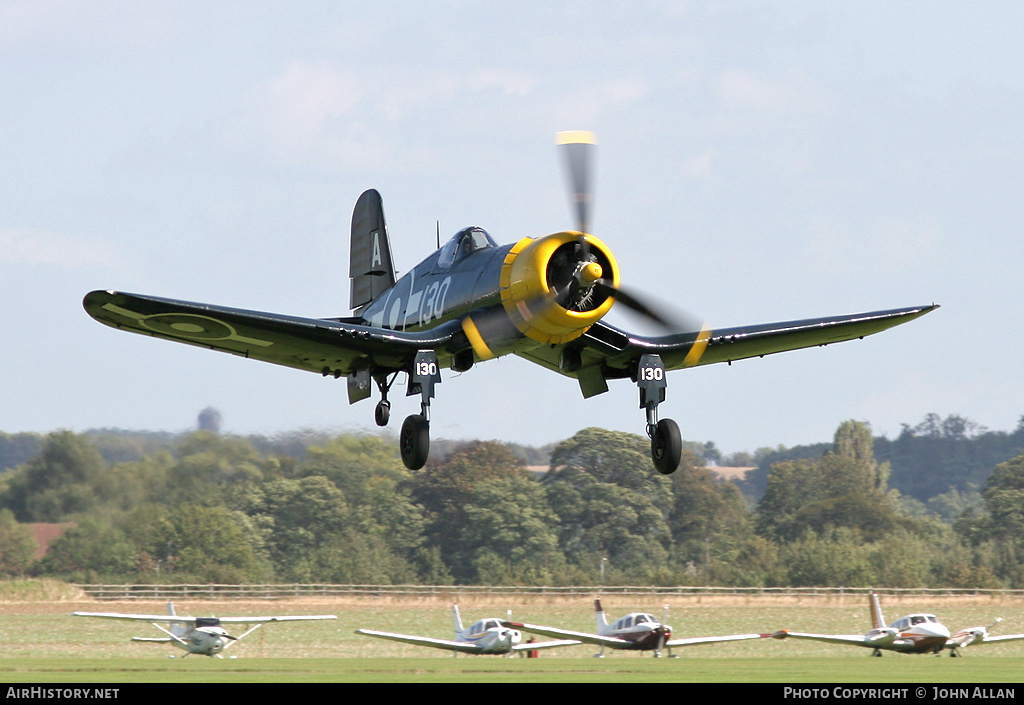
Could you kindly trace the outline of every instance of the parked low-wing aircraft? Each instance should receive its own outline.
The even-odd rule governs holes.
[[[964,648],[972,645],[987,644],[1024,639],[1024,634],[991,636],[988,631],[1002,619],[997,619],[987,627],[979,626],[962,629],[953,634],[931,613],[916,613],[905,616],[886,627],[877,594],[872,592],[869,597],[872,629],[864,635],[833,635],[804,633],[781,630],[770,635],[777,639],[806,639],[838,644],[860,646],[873,649],[872,656],[882,656],[882,650],[895,651],[905,653],[939,653],[945,649],[950,650],[950,656],[959,656]]]
[[[503,620],[496,618],[486,618],[473,623],[468,629],[464,628],[457,605],[453,605],[453,612],[455,636],[454,640],[439,639],[364,629],[355,630],[359,634],[417,645],[448,650],[458,653],[481,655],[513,655],[518,652],[574,645],[581,643],[577,640],[560,640],[544,642],[521,642],[521,633],[517,630],[503,625]]]
[[[595,657],[603,657],[605,647],[618,650],[636,650],[653,651],[655,657],[660,657],[663,649],[668,649],[669,657],[673,647],[691,646],[763,638],[771,636],[767,634],[740,634],[708,637],[672,638],[672,627],[661,622],[649,613],[633,613],[626,615],[609,625],[600,600],[595,598],[597,633],[580,632],[545,626],[505,621],[504,626],[544,636],[569,638],[601,646],[601,650]]]
[[[391,417],[388,394],[400,371],[408,375],[407,395],[421,395],[420,413],[406,417],[399,437],[403,462],[410,469],[422,468],[429,453],[429,407],[444,368],[463,373],[480,361],[513,353],[578,381],[584,398],[606,392],[608,380],[628,378],[638,385],[655,468],[666,475],[678,467],[682,446],[679,428],[671,418],[658,419],[658,405],[666,399],[666,371],[742,359],[862,338],[911,320],[935,309],[936,305],[714,330],[699,322],[675,322],[621,286],[619,267],[609,247],[589,232],[593,135],[586,132],[559,133],[558,141],[567,156],[578,228],[499,247],[483,228],[467,227],[402,277],[397,279],[380,194],[372,189],[361,194],[352,217],[350,260],[352,317],[313,319],[110,291],[93,291],[84,297],[84,307],[96,320],[115,328],[212,349],[347,380],[350,404],[371,396],[371,380],[382,397],[375,410],[375,423],[384,427]],[[616,301],[672,331],[667,336],[647,337],[615,328],[601,320]]]
[[[149,622],[167,637],[133,637],[132,641],[155,643],[169,643],[186,651],[184,657],[193,654],[222,658],[221,653],[259,628],[265,623],[293,621],[328,620],[338,619],[336,615],[268,616],[246,617],[197,617],[177,615],[173,603],[168,602],[168,615],[85,612],[74,612],[73,616],[140,621]],[[224,629],[223,624],[237,624],[252,625],[240,636],[232,636]],[[161,623],[168,623],[167,629]]]

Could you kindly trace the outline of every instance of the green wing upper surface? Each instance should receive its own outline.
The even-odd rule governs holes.
[[[85,296],[83,304],[87,312],[98,321],[116,328],[304,370],[339,376],[372,366],[399,369],[411,363],[418,350],[431,349],[443,353],[461,329],[456,321],[422,332],[401,332],[362,325],[342,319],[312,319],[108,291],[94,291]]]

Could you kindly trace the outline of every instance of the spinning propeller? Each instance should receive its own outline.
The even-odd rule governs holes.
[[[557,133],[556,142],[562,148],[568,173],[571,201],[575,207],[577,223],[577,243],[575,260],[568,263],[566,269],[572,269],[567,282],[556,291],[555,299],[560,305],[571,307],[582,298],[593,293],[612,298],[627,308],[656,323],[668,331],[674,333],[700,331],[703,327],[703,322],[699,317],[688,315],[683,319],[658,310],[654,305],[645,302],[635,293],[627,291],[606,277],[603,268],[592,253],[587,237],[591,220],[591,210],[593,202],[592,177],[596,143],[593,133],[585,131],[569,131]]]

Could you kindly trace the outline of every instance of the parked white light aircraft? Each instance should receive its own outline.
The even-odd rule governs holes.
[[[356,633],[374,637],[453,651],[457,657],[458,652],[479,655],[513,655],[517,652],[528,651],[580,644],[578,640],[560,640],[544,642],[521,643],[522,635],[518,630],[504,626],[500,618],[487,618],[479,620],[466,629],[463,626],[457,605],[453,605],[455,640],[449,640],[399,634],[359,628]]]
[[[74,612],[73,616],[91,617],[149,622],[159,630],[165,633],[168,637],[133,637],[132,641],[156,643],[170,643],[186,651],[184,657],[193,654],[222,658],[220,654],[232,645],[255,631],[265,623],[274,622],[320,620],[338,619],[336,615],[272,616],[252,617],[197,617],[176,615],[173,603],[168,602],[168,615],[157,615],[85,612]],[[223,628],[222,624],[240,624],[253,625],[239,636],[232,636]],[[159,622],[168,623],[169,629],[162,626]]]
[[[671,648],[760,638],[771,636],[767,634],[742,634],[719,636],[682,638],[672,639],[672,627],[657,620],[653,615],[645,613],[631,613],[609,625],[599,599],[595,599],[597,634],[578,632],[539,625],[505,622],[505,626],[545,636],[570,638],[601,646],[601,652],[595,657],[603,657],[605,647],[622,650],[652,650],[655,657],[660,657],[662,649],[667,648],[671,658]]]
[[[959,656],[962,649],[968,646],[1024,639],[1024,634],[989,636],[989,630],[1002,619],[998,618],[987,627],[979,626],[965,628],[953,634],[931,613],[918,613],[905,616],[886,627],[877,594],[872,592],[869,597],[873,629],[863,635],[832,635],[803,633],[781,630],[772,634],[772,638],[781,639],[791,638],[814,640],[838,644],[862,646],[874,649],[871,656],[882,656],[881,650],[887,650],[908,653],[939,653],[944,649],[950,650],[952,656]]]

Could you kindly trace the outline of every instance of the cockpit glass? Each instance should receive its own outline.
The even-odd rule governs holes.
[[[649,621],[648,616],[646,615],[641,614],[636,617],[635,622],[637,624],[639,624],[644,623]]]
[[[486,231],[478,227],[469,227],[461,230],[452,237],[441,250],[438,257],[438,266],[446,268],[480,250],[495,247],[496,243]]]

